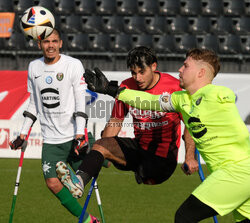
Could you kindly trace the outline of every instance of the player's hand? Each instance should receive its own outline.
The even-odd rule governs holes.
[[[198,171],[198,164],[197,160],[193,159],[188,159],[190,160],[184,160],[186,161],[182,164],[181,168],[186,175],[190,175],[197,171]]]
[[[109,81],[99,68],[94,68],[94,72],[88,69],[86,69],[84,75],[85,81],[87,84],[89,90],[93,91],[98,93],[107,94],[113,97],[116,97],[119,92],[125,88],[119,88],[118,83],[117,81]]]
[[[17,150],[20,149],[25,150],[27,146],[27,141],[26,141],[22,138],[19,136],[14,140],[13,139],[10,143],[9,141],[10,148],[13,150]]]
[[[84,154],[87,152],[88,148],[88,143],[85,139],[85,138],[84,134],[81,138],[77,137],[78,138],[74,139],[73,144],[73,148],[75,152],[77,155],[85,153]]]

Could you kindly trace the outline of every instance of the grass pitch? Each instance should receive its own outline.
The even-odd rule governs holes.
[[[196,186],[200,184],[198,173],[188,176],[184,175],[178,165],[174,175],[167,181],[160,185],[148,186],[150,185],[138,185],[135,180],[132,172],[119,171],[112,166],[109,169],[103,168],[98,179],[97,178],[106,223],[155,223],[159,222],[174,223],[174,215],[176,210],[189,195]],[[25,159],[23,165],[20,182],[14,214],[13,223],[58,223],[70,223],[79,221],[73,216],[61,205],[59,201],[47,188],[44,181],[41,168],[40,160]],[[8,223],[12,201],[19,159],[0,159],[0,220],[1,223]],[[94,190],[87,210],[92,214],[100,218],[99,212]],[[219,223],[229,223],[233,222],[232,214],[222,217],[218,217]],[[78,200],[83,206],[86,196],[90,184],[88,184],[83,198]],[[213,218],[202,221],[202,223],[213,223]]]

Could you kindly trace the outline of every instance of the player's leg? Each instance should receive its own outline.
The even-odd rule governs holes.
[[[81,216],[82,207],[78,202],[76,198],[74,198],[67,188],[65,188],[57,177],[56,168],[56,163],[60,160],[64,160],[66,163],[66,160],[70,151],[72,145],[72,141],[57,145],[49,144],[44,144],[42,150],[42,163],[43,173],[47,186],[52,192],[60,201],[63,206],[73,215],[77,217]],[[84,222],[91,222],[90,218],[91,218],[87,212],[84,218]]]
[[[132,170],[137,168],[127,165],[127,162],[131,163],[130,161],[131,157],[137,163],[137,158],[133,151],[127,152],[123,152],[126,150],[132,150],[129,148],[136,148],[137,144],[135,141],[129,138],[107,137],[96,141],[92,149],[89,153],[84,156],[83,161],[76,173],[78,177],[82,179],[84,185],[86,185],[93,177],[97,176],[101,169],[104,159],[110,160],[118,169],[127,170]],[[129,153],[133,153],[132,155]]]
[[[250,217],[249,203],[248,202],[250,195],[249,189],[250,185],[249,165],[248,161],[242,161],[235,164],[231,164],[215,171],[208,176],[203,183],[202,183],[193,191],[192,195],[192,200],[188,199],[178,210],[176,215],[177,221],[179,219],[188,218],[189,221],[185,220],[184,222],[197,222],[208,217],[214,215],[213,210],[219,214],[219,215],[223,216],[235,210],[237,210],[244,218],[239,220],[249,219]],[[196,213],[191,211],[196,209]],[[211,208],[209,212],[209,207]]]
[[[206,218],[208,218],[218,214],[217,212],[207,205],[202,202],[193,195],[190,195],[179,208],[176,213],[175,216],[175,223],[195,223],[200,221]]]

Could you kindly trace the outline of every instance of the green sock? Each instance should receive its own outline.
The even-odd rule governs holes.
[[[79,218],[81,214],[82,210],[82,208],[80,204],[78,202],[76,198],[74,198],[67,188],[63,187],[61,191],[60,191],[56,194],[55,194],[56,196],[60,201],[63,206],[71,213],[75,216]],[[83,222],[86,223],[90,222],[90,217],[88,213],[86,212],[83,219]]]

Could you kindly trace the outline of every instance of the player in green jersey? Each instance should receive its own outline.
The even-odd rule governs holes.
[[[199,185],[177,210],[175,217],[175,223],[194,223],[218,214],[222,216],[232,212],[236,222],[245,223],[250,222],[250,146],[249,133],[238,112],[235,102],[235,94],[229,89],[225,87],[212,85],[212,82],[219,71],[220,67],[219,59],[213,51],[207,50],[195,49],[187,52],[185,61],[179,70],[180,87],[184,88],[186,91],[175,92],[171,94],[153,95],[145,92],[126,89],[121,89],[108,81],[106,77],[100,72],[93,73],[87,69],[84,76],[90,90],[110,95],[126,103],[139,109],[153,110],[169,112],[181,112],[184,122],[190,133],[198,149],[206,163],[211,173],[204,182]]]

